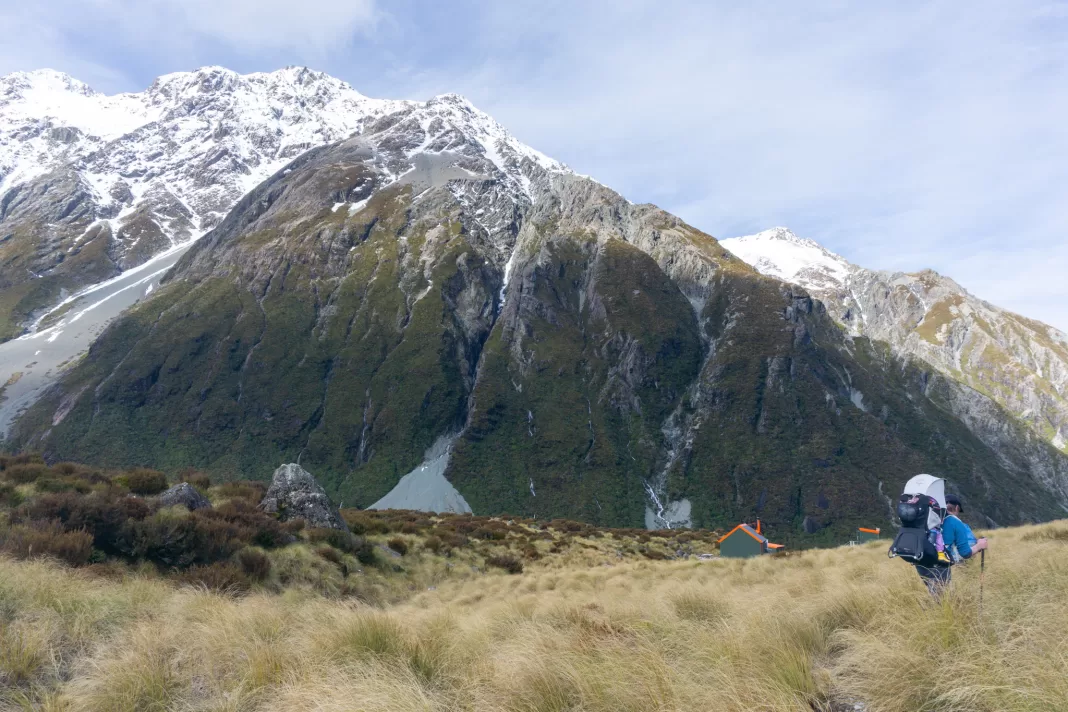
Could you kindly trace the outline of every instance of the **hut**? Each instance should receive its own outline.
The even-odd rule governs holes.
[[[740,524],[718,540],[720,556],[730,558],[747,558],[775,552],[783,548],[782,544],[772,544],[762,533],[759,519],[754,527],[746,523]]]
[[[856,537],[856,541],[861,544],[869,541],[873,541],[880,538],[880,528],[874,528],[858,527]]]

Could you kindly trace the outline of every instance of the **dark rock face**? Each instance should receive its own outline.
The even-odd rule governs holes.
[[[182,505],[191,511],[204,508],[208,508],[212,506],[209,500],[191,485],[185,481],[171,487],[160,495],[160,504],[165,507]]]
[[[277,514],[284,521],[303,519],[309,528],[328,528],[349,531],[347,526],[325,491],[312,475],[298,465],[292,463],[280,466],[274,473],[271,485],[260,505],[265,512]]]

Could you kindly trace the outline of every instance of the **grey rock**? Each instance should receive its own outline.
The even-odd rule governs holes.
[[[328,528],[349,531],[338,510],[312,475],[295,463],[281,465],[274,473],[271,484],[260,506],[265,512],[276,514],[284,521],[303,519],[309,528]]]
[[[193,486],[186,482],[182,482],[171,487],[162,493],[159,498],[162,506],[166,507],[182,505],[191,511],[212,507],[211,502]]]

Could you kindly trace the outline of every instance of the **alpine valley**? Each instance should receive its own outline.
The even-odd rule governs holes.
[[[368,100],[337,79],[299,68],[245,77],[217,67],[161,77],[144,93],[105,97],[65,75],[39,71],[0,79],[0,334],[19,336],[64,297],[187,241],[193,244],[150,294],[115,319],[8,430],[9,446],[106,466],[196,467],[219,477],[265,479],[283,462],[299,462],[347,506],[419,506],[419,487],[437,487],[437,499],[484,514],[571,518],[611,526],[725,526],[758,516],[786,542],[836,542],[857,526],[889,523],[900,483],[919,471],[943,475],[987,524],[1005,524],[1061,517],[1068,506],[1068,458],[1065,454],[1068,342],[1054,329],[989,306],[933,272],[893,275],[864,270],[782,230],[722,243],[652,205],[638,205],[523,144],[457,94],[410,102]]]

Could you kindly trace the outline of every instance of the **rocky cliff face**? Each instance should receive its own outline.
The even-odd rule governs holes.
[[[217,225],[243,194],[309,148],[347,137],[374,118],[406,106],[406,102],[370,100],[333,77],[301,68],[243,76],[222,68],[209,68],[163,76],[141,93],[104,96],[68,76],[47,70],[10,74],[0,80],[0,340],[16,335],[36,312],[68,293],[140,264],[168,247],[198,237]]]
[[[433,460],[475,512],[575,518],[622,526],[726,525],[758,514],[788,539],[832,540],[858,525],[891,518],[890,498],[910,475],[929,470],[947,476],[975,510],[998,522],[1048,518],[1064,510],[1065,458],[1044,442],[1051,470],[1043,474],[1015,449],[996,453],[947,404],[968,396],[960,385],[868,338],[850,338],[804,290],[756,272],[713,239],[652,205],[637,205],[524,146],[462,98],[449,95],[369,120],[357,136],[307,152],[257,187],[185,255],[157,292],[111,325],[80,363],[15,425],[15,443],[43,449],[51,457],[108,463],[149,462],[166,469],[194,465],[222,475],[266,477],[276,462],[301,460],[347,505],[371,506],[435,451],[435,443],[453,443]],[[968,417],[1001,419],[1006,440],[1027,439],[1028,432],[988,399]]]
[[[923,360],[947,378],[968,386],[958,397],[958,411],[983,439],[999,452],[1014,445],[1005,441],[1002,424],[994,417],[979,414],[990,410],[984,400],[989,399],[1032,430],[1035,439],[1048,442],[1062,452],[1068,453],[1068,337],[1052,327],[1005,310],[973,296],[949,278],[928,270],[912,273],[881,272],[858,267],[809,240],[800,238],[782,227],[754,235],[722,241],[726,247],[764,273],[801,285],[823,301],[832,317],[851,334],[889,343],[899,356]],[[1040,470],[1047,470],[1045,450],[1024,445]]]

